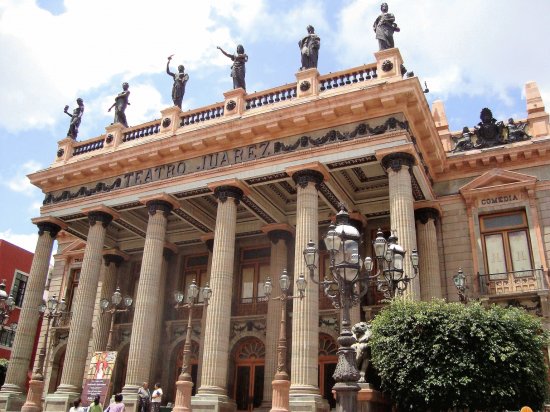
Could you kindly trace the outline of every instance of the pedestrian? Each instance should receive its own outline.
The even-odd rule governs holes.
[[[163,392],[161,388],[160,383],[155,383],[154,390],[152,395],[151,406],[151,412],[159,412],[160,410],[160,404],[161,406]]]
[[[149,412],[150,405],[151,399],[151,393],[148,387],[148,382],[143,382],[142,386],[138,389],[139,404],[138,405],[138,412]]]
[[[96,395],[94,398],[93,402],[89,407],[87,412],[102,412],[103,410],[102,406],[100,403],[100,395]]]
[[[116,394],[114,398],[115,402],[110,404],[106,411],[111,412],[124,412],[125,410],[125,406],[123,402],[122,403],[123,398],[123,394]]]
[[[73,400],[73,405],[70,409],[69,412],[84,412],[84,408],[81,405],[81,399],[79,398],[74,401]]]

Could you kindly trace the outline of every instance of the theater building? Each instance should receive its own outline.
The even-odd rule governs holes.
[[[132,311],[115,315],[111,344],[118,354],[111,393],[122,392],[127,409],[136,410],[137,390],[143,381],[161,382],[165,393],[163,404],[174,402],[176,377],[181,366],[187,311],[174,309],[173,291],[186,289],[192,280],[213,289],[208,307],[196,306],[192,323],[193,411],[261,410],[270,408],[281,302],[266,299],[262,285],[268,275],[274,280],[273,297],[278,295],[276,280],[285,268],[292,277],[307,273],[302,252],[308,241],[319,242],[343,201],[363,238],[361,256],[373,255],[372,242],[379,227],[387,236],[393,230],[407,253],[417,248],[420,258],[419,273],[405,292],[414,299],[459,299],[452,279],[460,267],[467,275],[468,297],[508,305],[519,305],[548,321],[547,261],[550,244],[550,143],[548,115],[535,82],[526,84],[527,109],[525,118],[501,124],[484,111],[484,120],[472,119],[467,130],[450,132],[442,101],[429,106],[419,80],[400,76],[400,51],[394,48],[375,53],[374,63],[322,76],[314,69],[298,72],[295,83],[248,95],[241,88],[224,93],[224,101],[186,112],[172,106],[162,111],[160,119],[129,128],[113,123],[102,136],[80,142],[62,139],[50,167],[30,175],[30,180],[46,194],[40,216],[35,219],[39,237],[6,382],[0,393],[1,410],[16,411],[25,399],[25,381],[32,348],[26,341],[34,337],[54,239],[59,242],[49,292],[65,298],[68,310],[51,328],[45,380],[44,410],[64,412],[80,393],[92,352],[106,350],[111,315],[101,313],[99,301],[119,288],[122,294],[133,296]],[[302,411],[327,410],[335,405],[331,393],[340,315],[314,282],[308,281],[305,298],[293,301],[288,322],[291,408]],[[382,295],[373,288],[353,311],[353,322],[374,317],[381,306]],[[321,246],[317,274],[322,279],[327,272],[327,257]],[[407,258],[404,270],[413,273]]]

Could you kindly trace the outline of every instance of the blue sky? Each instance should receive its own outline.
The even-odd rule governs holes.
[[[311,23],[322,40],[318,70],[322,74],[373,62],[377,45],[371,25],[379,12],[380,2],[369,0],[203,0],[199,1],[161,0],[0,0],[0,198],[0,237],[34,252],[36,229],[29,219],[38,216],[43,193],[29,184],[26,174],[49,166],[54,161],[58,141],[65,137],[69,119],[63,112],[64,104],[74,108],[78,97],[84,98],[85,109],[78,140],[99,136],[113,119],[107,111],[124,80],[130,83],[130,105],[126,112],[130,126],[160,117],[160,110],[171,105],[171,78],[165,73],[166,57],[174,53],[171,67],[174,72],[178,64],[184,64],[190,76],[183,105],[184,111],[224,100],[223,92],[231,89],[230,61],[216,49],[217,44],[230,53],[242,42],[249,57],[246,80],[248,92],[258,91],[294,81],[300,58],[297,42],[306,32],[306,26]],[[395,42],[405,60],[406,66],[429,85],[428,103],[443,99],[452,130],[477,124],[481,108],[488,106],[498,120],[526,118],[523,86],[527,81],[537,81],[545,102],[550,105],[550,54],[547,49],[550,30],[550,0],[487,0],[389,0],[390,12],[394,13],[401,32],[395,34]]]

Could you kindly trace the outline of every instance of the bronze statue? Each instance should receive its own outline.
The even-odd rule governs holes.
[[[79,98],[76,100],[78,107],[73,110],[73,115],[68,112],[69,107],[67,104],[64,108],[64,111],[71,119],[69,128],[66,136],[76,140],[78,133],[79,125],[80,125],[84,110],[83,98]]]
[[[237,45],[237,54],[230,54],[224,51],[221,47],[217,47],[223,54],[233,60],[233,64],[231,67],[231,76],[233,79],[233,89],[242,88],[246,91],[245,76],[245,64],[248,60],[248,57],[242,45]]]
[[[308,35],[301,39],[298,43],[301,53],[301,65],[300,70],[304,70],[312,68],[317,68],[319,50],[320,48],[320,37],[314,33],[314,27],[308,24],[307,29]]]
[[[352,345],[356,352],[356,366],[360,374],[359,382],[366,382],[366,378],[371,358],[370,349],[368,345],[368,342],[372,334],[371,327],[367,322],[359,322],[352,327],[352,332],[357,342]]]
[[[167,74],[171,76],[174,81],[172,89],[172,98],[174,105],[179,107],[181,109],[183,97],[184,97],[185,93],[186,84],[189,79],[189,75],[184,72],[185,69],[183,65],[179,65],[177,74],[172,73],[169,68],[169,65],[172,58],[172,55],[168,57],[166,68]]]
[[[454,147],[453,152],[463,151],[472,149],[474,147],[473,145],[472,138],[473,134],[469,130],[469,128],[465,126],[463,129],[462,134],[458,136],[451,136],[455,144],[455,149]]]
[[[475,148],[491,147],[503,143],[503,137],[504,125],[502,121],[498,122],[493,117],[491,110],[487,108],[483,108],[480,114],[481,121],[474,128],[474,132],[477,137],[477,141]]]
[[[125,113],[126,107],[130,104],[128,100],[130,93],[129,89],[129,85],[126,81],[122,85],[123,91],[116,96],[114,104],[108,109],[109,113],[114,106],[115,108],[115,114],[113,124],[118,123],[122,124],[126,129],[128,126],[127,121]]]
[[[376,39],[378,39],[379,45],[379,50],[383,50],[395,47],[394,44],[393,33],[401,31],[395,22],[395,17],[392,13],[388,13],[388,3],[382,3],[381,8],[382,13],[377,17],[373,25],[373,28],[376,34]]]
[[[526,132],[528,124],[525,122],[514,122],[513,118],[509,118],[507,126],[508,134],[508,142],[513,142],[527,140],[532,137]]]

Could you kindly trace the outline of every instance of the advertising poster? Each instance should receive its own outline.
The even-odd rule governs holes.
[[[86,407],[90,405],[96,395],[100,395],[101,405],[108,404],[108,399],[105,398],[109,395],[109,387],[111,382],[112,374],[114,370],[117,354],[114,350],[109,352],[95,352],[91,359],[82,394],[82,406]]]

